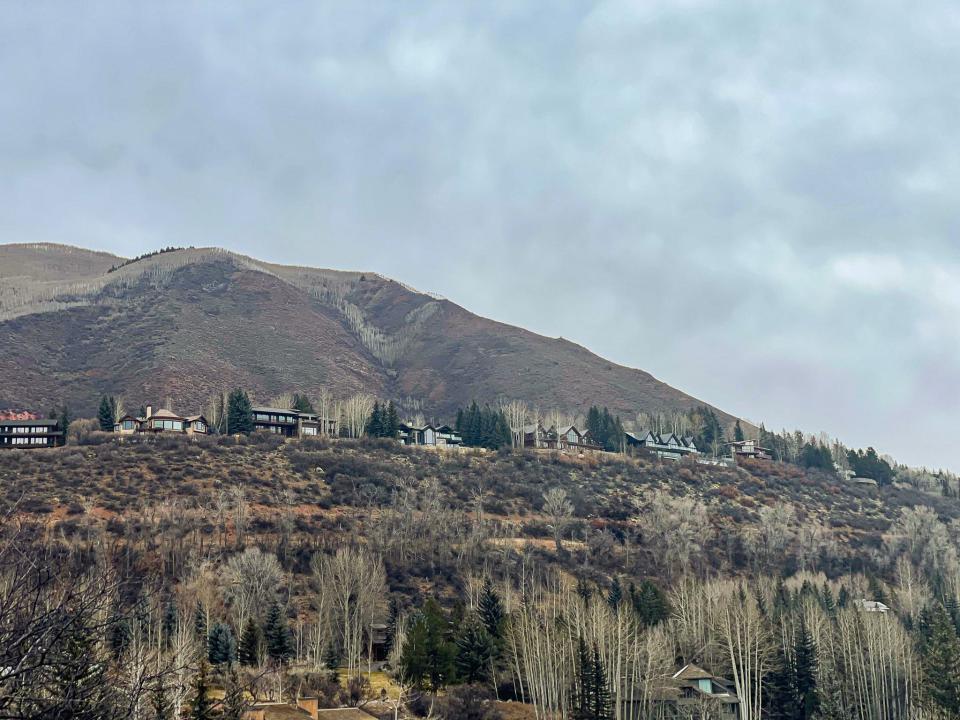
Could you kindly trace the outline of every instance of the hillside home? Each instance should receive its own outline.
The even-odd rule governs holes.
[[[145,417],[139,417],[128,414],[120,418],[114,425],[114,432],[123,435],[139,433],[170,433],[192,435],[204,435],[209,433],[209,424],[203,415],[180,416],[168,409],[153,410],[152,406],[147,406]]]
[[[717,677],[695,665],[688,664],[672,675],[666,683],[654,693],[654,703],[665,717],[704,720],[715,718],[734,720],[739,717],[740,700],[729,681]],[[631,706],[628,701],[624,716],[636,720],[641,720],[643,710],[638,706]]]
[[[528,448],[543,449],[556,449],[556,436],[545,428],[541,423],[523,426],[524,436],[523,445]]]
[[[406,423],[401,423],[398,432],[398,439],[405,445],[415,445],[432,446],[444,448],[453,448],[461,446],[463,442],[462,438],[454,429],[447,425],[442,425],[438,427],[429,424],[419,427]]]
[[[643,429],[635,432],[625,432],[625,442],[627,447],[647,450],[662,459],[679,460],[688,455],[696,455],[700,453],[692,437],[681,437],[671,432],[657,433],[651,430]]]
[[[761,459],[772,459],[772,450],[761,447],[758,441],[754,440],[744,440],[725,443],[730,450],[731,457],[738,459],[742,458]]]
[[[573,425],[563,427],[558,433],[552,426],[549,432],[553,433],[557,438],[558,449],[562,451],[585,452],[599,452],[603,450],[602,446],[595,441],[589,430],[581,431]]]
[[[34,418],[22,419],[0,419],[0,449],[55,447],[64,444],[64,432],[60,430],[58,421],[54,419],[46,419]]]
[[[885,603],[879,601],[864,599],[858,599],[853,601],[854,606],[864,612],[879,613],[883,614],[887,613],[890,609]]]
[[[331,418],[322,417],[315,413],[302,412],[291,409],[264,407],[252,407],[254,430],[276,434],[286,437],[299,437],[316,436],[321,434],[332,435],[337,435],[337,422]]]

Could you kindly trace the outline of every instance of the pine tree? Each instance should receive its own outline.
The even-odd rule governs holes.
[[[399,432],[400,422],[398,412],[395,405],[392,400],[388,403],[384,423],[384,437],[395,438]]]
[[[367,435],[371,437],[383,437],[383,419],[379,401],[375,401],[373,409],[367,423],[366,430]]]
[[[162,622],[163,648],[168,649],[176,629],[178,616],[176,605],[172,602],[168,602],[165,609]]]
[[[111,396],[104,395],[101,399],[97,415],[100,431],[112,432],[114,428],[114,421],[116,406],[115,399]]]
[[[194,618],[194,632],[196,637],[205,649],[206,647],[208,637],[207,618],[202,606],[198,603]]]
[[[609,605],[615,612],[618,608],[623,598],[622,588],[618,577],[614,577],[607,599]]]
[[[457,677],[462,682],[470,684],[487,682],[491,677],[495,655],[495,641],[486,630],[482,621],[477,616],[472,615],[461,625],[455,642],[457,650],[455,665]]]
[[[495,590],[489,578],[486,578],[480,596],[478,606],[478,612],[486,630],[492,638],[500,640],[503,636],[505,613],[501,599]]]
[[[302,413],[309,413],[311,414],[315,412],[314,406],[307,396],[297,393],[295,393],[293,397],[292,409]]]
[[[594,692],[593,686],[594,676],[592,669],[592,657],[585,641],[582,636],[578,637],[577,652],[573,687],[571,691],[571,720],[591,720]]]
[[[244,665],[250,667],[255,667],[261,664],[264,642],[264,635],[258,623],[251,617],[247,622],[241,637],[239,652],[239,661]]]
[[[773,669],[765,679],[766,717],[770,720],[794,720],[797,716],[797,708],[793,688],[793,672],[782,646],[778,646]]]
[[[279,604],[274,602],[268,614],[264,630],[268,654],[270,658],[280,663],[286,661],[293,655],[292,638],[288,627]]]
[[[794,685],[798,710],[797,718],[808,720],[817,714],[820,706],[816,680],[817,670],[817,647],[802,617],[797,630],[794,651]]]
[[[231,434],[248,434],[253,431],[253,426],[252,407],[249,397],[246,392],[239,388],[237,388],[230,393],[228,398],[227,419],[227,432]]]
[[[342,660],[341,654],[338,650],[336,645],[332,639],[326,649],[324,656],[324,663],[328,671],[330,680],[333,682],[338,682],[338,669]]]
[[[449,639],[449,625],[436,601],[431,598],[424,605],[420,612],[415,615],[410,626],[400,659],[400,675],[404,682],[414,686],[436,692],[448,684],[454,672],[454,659],[456,655],[456,647]]]
[[[191,700],[191,720],[210,720],[214,719],[213,703],[209,696],[210,687],[208,680],[208,665],[206,660],[202,659],[196,675],[193,682],[193,696]]]
[[[921,663],[923,670],[924,685],[923,690],[927,700],[947,713],[955,714],[960,713],[960,641],[952,621],[944,607],[938,604],[929,613],[922,624]]]
[[[745,437],[739,419],[737,419],[735,424],[734,431],[734,441],[739,442],[745,440]]]
[[[590,720],[613,720],[610,691],[605,669],[601,659],[598,646],[594,643],[591,665],[592,680],[591,684],[593,693],[592,699]]]
[[[236,662],[237,656],[237,646],[235,637],[229,626],[221,623],[217,623],[213,627],[210,633],[208,641],[208,659],[212,665],[217,665]]]
[[[225,691],[221,713],[218,720],[244,720],[245,713],[248,707],[245,696],[245,690],[241,684],[235,667],[231,666],[227,675],[224,689]]]
[[[635,595],[634,608],[641,622],[648,627],[653,626],[667,619],[670,614],[669,603],[665,594],[651,580],[644,580]]]

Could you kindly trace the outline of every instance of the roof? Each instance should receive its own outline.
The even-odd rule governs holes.
[[[267,702],[268,703],[258,703],[248,708],[251,710],[260,710],[264,711],[264,720],[304,720],[311,717],[310,713],[292,704]],[[369,720],[369,716],[365,716],[364,720]],[[336,716],[323,716],[328,717],[336,718]],[[348,719],[351,716],[343,716]]]
[[[287,408],[278,408],[259,406],[253,406],[250,411],[256,412],[278,414],[299,415],[299,412],[293,409]]]
[[[194,422],[198,420],[202,420],[206,423],[206,418],[201,414],[197,414],[199,415],[194,415],[188,416],[185,418],[187,421]]]
[[[149,419],[157,418],[164,419],[187,419],[183,417],[174,413],[168,409],[159,409],[153,412]]]
[[[698,666],[691,664],[686,665],[671,677],[674,679],[683,680],[713,679],[714,676]]]
[[[363,710],[356,708],[339,708],[335,709],[318,709],[318,720],[370,720],[373,716]]]
[[[46,426],[50,427],[55,426],[59,423],[56,419],[19,419],[17,420],[0,420],[0,424],[7,426]]]

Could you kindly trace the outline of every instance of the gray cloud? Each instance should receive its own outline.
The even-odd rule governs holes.
[[[203,4],[49,3],[9,4],[0,15],[0,184],[0,240],[79,243],[130,255],[167,244],[221,245],[274,261],[375,270],[425,289],[437,291],[481,314],[578,341],[624,364],[637,366],[725,408],[770,425],[826,430],[855,445],[872,444],[909,463],[960,467],[953,446],[960,393],[960,224],[954,205],[960,183],[960,145],[957,140],[960,11],[944,0],[915,3],[772,3],[699,0],[632,2],[591,3],[287,3]]]

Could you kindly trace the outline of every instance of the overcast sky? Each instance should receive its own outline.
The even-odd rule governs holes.
[[[831,432],[856,447],[871,444],[907,463],[960,468],[960,142],[960,7],[955,2],[658,0],[614,2],[436,2],[173,3],[11,2],[0,9],[0,242],[60,241],[132,255],[166,245],[220,245],[267,260],[374,271],[443,295],[479,314],[578,342],[622,364],[639,367],[728,411],[772,426]]]

